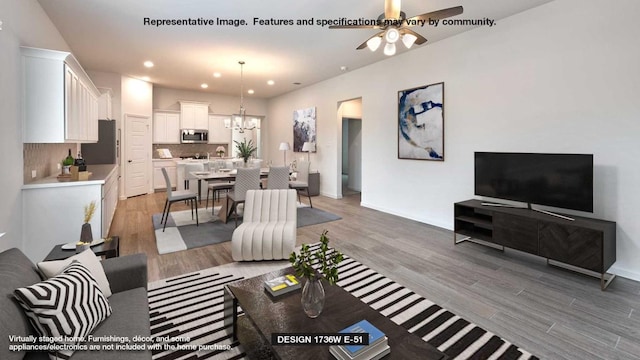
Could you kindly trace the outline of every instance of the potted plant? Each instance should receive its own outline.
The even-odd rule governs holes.
[[[254,154],[257,150],[257,149],[256,145],[255,147],[252,140],[248,140],[248,142],[246,138],[240,142],[233,140],[236,145],[236,149],[239,157],[243,158],[245,166],[245,168],[250,157],[254,155]]]
[[[343,260],[343,254],[335,249],[331,252],[328,244],[330,239],[327,236],[328,230],[324,230],[320,237],[320,247],[313,253],[307,244],[302,244],[300,254],[292,252],[289,259],[298,277],[307,279],[303,289],[301,301],[303,309],[307,315],[312,318],[319,316],[323,309],[325,296],[321,279],[324,278],[330,285],[334,285],[339,279],[338,268],[339,263]],[[311,264],[317,263],[315,267]]]
[[[70,156],[68,156],[62,160],[61,164],[62,166],[62,174],[70,174],[70,169],[73,164],[74,166],[74,163],[75,159],[69,155]]]

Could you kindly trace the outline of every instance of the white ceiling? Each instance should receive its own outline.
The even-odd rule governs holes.
[[[317,26],[279,26],[253,25],[254,17],[265,19],[315,19],[358,18],[375,19],[383,12],[384,0],[340,0],[330,1],[306,0],[134,0],[39,0],[40,4],[59,30],[85,69],[119,73],[134,77],[149,76],[152,82],[158,86],[236,95],[240,92],[240,60],[244,60],[244,88],[256,90],[252,97],[269,98],[339,75],[343,65],[350,71],[384,59],[381,48],[374,54],[367,49],[356,50],[357,46],[378,31],[369,29],[341,30]],[[408,17],[460,5],[464,6],[464,14],[455,17],[461,19],[480,19],[487,18],[497,20],[496,26],[501,26],[498,20],[553,0],[403,0],[402,9]],[[249,23],[245,26],[145,26],[142,21],[147,17],[153,19],[182,19],[186,18],[223,19],[243,19]],[[471,29],[473,27],[441,26],[412,28],[430,40],[423,47],[433,42]],[[156,65],[149,70],[142,65],[145,60],[152,60]],[[222,78],[214,79],[212,75],[214,71],[222,72]],[[205,91],[200,88],[200,83],[209,83],[209,88]],[[409,51],[400,44],[398,53]],[[275,85],[268,86],[266,80],[275,80]]]

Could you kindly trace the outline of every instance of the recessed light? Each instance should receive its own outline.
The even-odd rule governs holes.
[[[208,84],[204,83],[203,83],[199,86],[204,89],[208,88]]]
[[[151,61],[146,61],[143,63],[145,67],[150,68],[154,66],[154,63]]]
[[[141,77],[141,79],[148,82],[149,80],[150,82],[150,77],[146,76],[142,76],[144,77]]]
[[[254,94],[254,90],[252,89],[250,89],[246,92],[248,92],[248,94]]]
[[[215,78],[219,78],[223,75],[222,74],[218,72],[214,72],[213,75]]]
[[[272,80],[268,80],[267,83],[269,85],[273,85],[276,83]]]
[[[340,69],[342,71],[347,71],[348,69],[348,67],[346,66],[341,66]]]

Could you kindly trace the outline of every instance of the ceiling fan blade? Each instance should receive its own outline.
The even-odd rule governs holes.
[[[405,27],[400,30],[403,35],[406,33],[409,33],[417,37],[416,38],[415,44],[418,45],[424,44],[427,40],[425,37],[416,32],[409,29]]]
[[[430,19],[434,20],[447,18],[458,15],[463,13],[463,7],[461,6],[454,7],[445,9],[431,12],[415,16],[409,19],[407,19],[407,23],[416,23],[416,20],[420,20],[427,21]]]
[[[362,49],[367,48],[367,42],[373,38],[377,37],[381,37],[384,35],[385,31],[382,31],[372,36],[356,48],[357,50],[361,50]]]
[[[373,25],[332,25],[328,27],[330,28],[328,29],[379,29],[380,27],[381,26]]]
[[[401,0],[385,0],[384,12],[386,20],[387,19],[396,19],[400,18],[401,6]]]

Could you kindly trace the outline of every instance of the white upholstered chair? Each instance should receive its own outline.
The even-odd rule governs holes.
[[[312,205],[311,197],[309,191],[309,180],[310,162],[306,161],[300,161],[297,167],[297,173],[296,180],[288,182],[291,189],[295,189],[298,193],[298,199],[300,199],[299,195],[300,191],[304,191],[308,198],[310,207],[314,207]]]
[[[246,194],[243,223],[234,230],[232,237],[232,258],[236,261],[271,260],[287,259],[295,247],[297,226],[296,190],[274,189],[272,190],[249,190]]]

